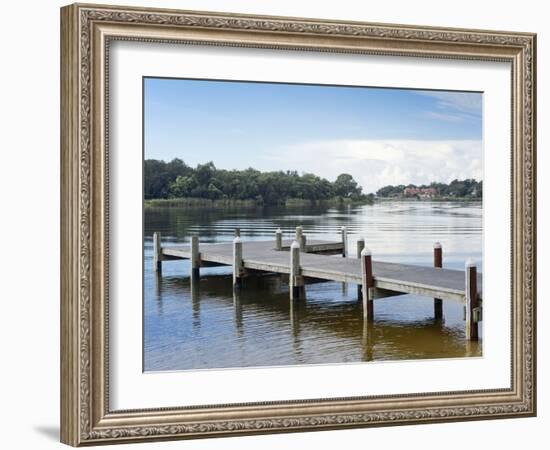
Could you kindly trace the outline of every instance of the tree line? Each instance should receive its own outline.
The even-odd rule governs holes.
[[[406,188],[435,188],[438,197],[446,197],[450,198],[454,197],[461,198],[473,198],[478,199],[482,198],[482,194],[483,182],[471,179],[460,180],[456,179],[448,183],[433,182],[431,183],[417,186],[413,184],[403,185],[389,185],[381,188],[375,193],[379,197],[385,198],[392,197],[403,197]]]
[[[259,203],[272,205],[283,204],[288,200],[295,199],[314,201],[332,200],[336,198],[354,201],[372,201],[373,194],[363,195],[361,186],[348,174],[340,174],[334,182],[310,173],[300,174],[296,171],[278,171],[264,172],[251,168],[243,170],[226,170],[216,168],[213,162],[198,165],[194,168],[187,165],[179,158],[168,162],[152,159],[144,160],[144,199],[167,199],[194,198],[214,200],[222,199],[239,200],[253,200]]]

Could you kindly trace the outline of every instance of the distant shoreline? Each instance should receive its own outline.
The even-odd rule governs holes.
[[[241,200],[237,199],[215,199],[217,200],[190,197],[186,198],[164,199],[144,199],[144,208],[160,207],[164,206],[173,207],[208,208],[218,208],[237,207],[241,208],[264,207],[296,207],[319,206],[359,205],[372,204],[372,201],[366,200],[353,200],[339,197],[331,199],[321,200],[295,199],[296,198],[288,199],[284,202],[277,204],[270,204],[252,199]]]
[[[481,202],[480,198],[469,198],[443,197],[427,199],[409,198],[377,198],[373,201],[367,200],[353,200],[341,197],[324,200],[288,199],[284,203],[276,204],[267,204],[251,199],[244,200],[232,199],[215,199],[217,200],[189,197],[187,198],[163,199],[144,199],[144,208],[167,207],[208,208],[244,208],[267,207],[299,207],[322,206],[363,205],[371,205],[378,202],[389,202],[393,201],[406,202]]]
[[[392,201],[407,202],[461,202],[475,202],[479,203],[482,202],[482,198],[476,197],[446,197],[424,198],[420,198],[404,197],[400,198],[396,197],[393,198],[389,197],[377,197],[374,202],[388,202]]]

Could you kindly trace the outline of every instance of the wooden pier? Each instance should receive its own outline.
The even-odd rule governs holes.
[[[297,227],[294,239],[288,240],[283,239],[281,229],[277,230],[273,241],[246,241],[240,238],[240,231],[236,231],[236,236],[232,243],[206,244],[200,245],[198,236],[192,236],[190,246],[162,246],[160,233],[154,233],[154,268],[161,271],[162,261],[184,259],[191,260],[191,278],[197,281],[200,275],[200,267],[219,266],[233,266],[233,284],[235,289],[241,288],[245,277],[256,272],[265,272],[289,275],[290,297],[293,301],[302,297],[306,279],[312,279],[357,284],[359,297],[362,302],[364,319],[371,322],[374,314],[373,299],[406,294],[415,294],[434,298],[434,317],[442,320],[442,301],[447,300],[459,301],[465,305],[466,332],[468,339],[478,340],[478,323],[481,319],[482,278],[473,262],[466,262],[465,271],[442,269],[442,249],[439,243],[434,244],[434,267],[422,266],[375,261],[362,238],[357,241],[356,257],[352,258],[348,256],[347,233],[344,227],[341,231],[342,240],[337,242],[307,239],[301,227]],[[330,256],[340,254],[343,258]]]

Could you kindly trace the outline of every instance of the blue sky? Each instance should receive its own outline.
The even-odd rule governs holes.
[[[144,116],[145,158],[169,160],[179,157],[192,166],[212,160],[218,168],[237,169],[252,167],[262,170],[295,170],[314,173],[332,180],[341,172],[351,173],[369,193],[386,184],[420,183],[470,177],[482,179],[482,94],[475,93],[358,87],[323,86],[175,79],[145,78],[144,83]]]

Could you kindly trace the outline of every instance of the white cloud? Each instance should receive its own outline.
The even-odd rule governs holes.
[[[457,179],[471,178],[482,179],[482,142],[478,140],[452,140],[448,141],[416,140],[333,140],[329,141],[314,141],[286,146],[271,154],[265,170],[279,169],[313,173],[333,181],[341,173],[350,173],[363,187],[365,193],[374,192],[381,187],[390,184],[425,184],[433,181],[448,182]]]

